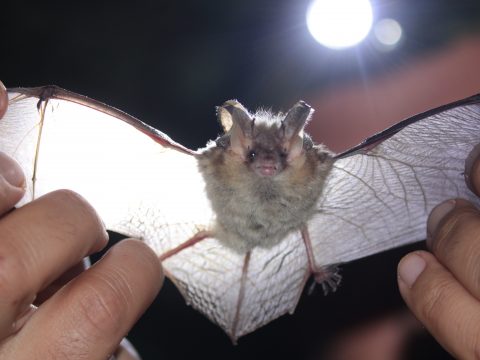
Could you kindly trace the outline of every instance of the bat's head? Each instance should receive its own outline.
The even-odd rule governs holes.
[[[311,140],[305,135],[303,130],[313,111],[311,107],[302,101],[298,102],[285,114],[275,114],[262,110],[252,115],[236,100],[230,100],[218,108],[218,118],[224,129],[226,136],[229,140],[228,146],[233,153],[241,157],[246,165],[257,175],[261,177],[273,177],[280,173],[292,163],[300,159],[304,154],[306,146],[311,146]]]

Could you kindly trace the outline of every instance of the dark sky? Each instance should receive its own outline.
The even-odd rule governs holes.
[[[251,109],[262,106],[284,111],[300,98],[307,99],[314,93],[318,94],[336,84],[387,72],[463,34],[475,31],[480,19],[479,1],[445,0],[373,0],[375,18],[395,17],[404,27],[405,39],[398,49],[387,53],[377,51],[370,38],[356,48],[340,51],[328,50],[317,44],[309,34],[304,20],[309,1],[302,0],[182,1],[51,2],[45,1],[28,2],[17,0],[1,5],[2,48],[0,77],[7,87],[55,84],[113,105],[164,131],[177,141],[193,148],[202,146],[220,131],[215,119],[215,106],[235,97]],[[331,336],[365,319],[403,307],[396,288],[396,263],[406,249],[401,249],[343,266],[344,282],[336,294],[325,297],[319,292],[302,298],[294,316],[286,316],[244,338],[234,348],[223,332],[186,305],[170,283],[166,284],[155,304],[130,335],[145,359],[221,358],[236,359],[256,359],[283,356],[298,359],[311,359],[318,355]],[[417,351],[418,358],[438,358],[439,353],[429,356]]]
[[[339,52],[323,48],[308,34],[304,16],[310,0],[226,1],[193,1],[169,2],[159,1],[113,2],[23,1],[7,1],[2,19],[4,45],[1,54],[3,66],[0,74],[7,87],[54,84],[96,98],[121,109],[164,131],[178,141],[195,148],[201,146],[218,132],[214,116],[214,107],[231,98],[236,98],[249,108],[265,106],[284,111],[299,99],[308,99],[309,95],[345,81],[389,71],[404,64],[420,53],[441,45],[459,34],[470,31],[479,18],[479,1],[437,0],[373,1],[375,18],[395,17],[404,27],[405,40],[398,50],[386,53],[376,51],[370,38],[360,46]],[[176,124],[181,125],[181,132],[176,131]]]

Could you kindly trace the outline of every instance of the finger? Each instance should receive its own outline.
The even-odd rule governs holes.
[[[407,255],[400,261],[398,269],[398,281],[401,294],[407,304],[414,314],[427,328],[440,344],[456,358],[469,359],[478,358],[480,351],[480,302],[471,295],[444,266],[439,263],[431,253],[419,251]]]
[[[89,204],[78,195],[70,191],[60,190],[46,195],[12,212],[0,220],[0,339],[12,332],[12,325],[16,317],[27,307],[31,304],[39,291],[88,254],[97,251],[106,244],[108,237],[101,221]]]
[[[478,260],[480,253],[480,214],[479,210],[465,200],[458,199],[456,200],[450,200],[441,204],[434,209],[429,217],[427,224],[427,230],[428,234],[427,244],[437,258],[444,266],[450,270],[460,283],[478,299],[480,299],[480,263]]]
[[[34,305],[38,306],[48,299],[70,281],[76,277],[88,268],[87,264],[88,258],[84,258],[82,261],[76,264],[63,273],[38,294],[35,299]]]
[[[125,240],[111,248],[101,260],[69,283],[43,304],[17,334],[16,344],[28,344],[28,348],[10,349],[12,351],[21,351],[23,358],[48,358],[48,353],[65,354],[67,358],[104,359],[114,353],[119,343],[131,327],[154,299],[162,284],[163,276],[159,260],[150,248],[142,242],[134,240]],[[39,337],[39,333],[44,335]]]
[[[8,102],[8,98],[7,94],[6,89],[3,83],[0,80],[0,119],[3,117],[7,109]]]
[[[114,357],[115,360],[141,360],[140,356],[139,355],[133,346],[128,340],[129,339],[124,338],[121,342],[120,345],[115,352]]]
[[[476,195],[480,196],[480,144],[477,144],[471,151],[467,157],[465,161],[465,171],[464,171],[466,183],[470,190],[476,194]]]
[[[16,161],[0,151],[0,216],[14,207],[17,202],[21,199],[24,193],[25,178],[22,170]]]

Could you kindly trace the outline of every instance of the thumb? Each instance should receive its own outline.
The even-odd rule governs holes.
[[[0,119],[3,117],[7,109],[8,102],[8,98],[7,94],[6,89],[2,82],[0,80]]]
[[[15,205],[22,197],[24,193],[25,179],[22,169],[16,161],[4,153],[0,152],[0,216],[15,206]]]

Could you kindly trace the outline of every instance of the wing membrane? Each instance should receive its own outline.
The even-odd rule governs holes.
[[[233,340],[288,312],[293,312],[310,272],[320,270],[325,266],[352,260],[425,238],[426,217],[435,205],[448,198],[462,197],[480,205],[479,199],[466,187],[463,173],[465,160],[472,148],[480,142],[480,97],[474,97],[413,117],[367,140],[362,144],[338,156],[318,203],[318,212],[307,225],[310,239],[303,239],[300,231],[293,232],[271,249],[257,247],[246,253],[237,253],[212,237],[193,242],[198,233],[214,234],[215,215],[206,196],[204,179],[198,170],[195,153],[176,143],[163,133],[118,110],[79,95],[54,87],[11,90],[9,108],[5,117],[0,120],[0,150],[14,157],[23,166],[27,179],[27,190],[21,205],[55,189],[69,188],[83,195],[97,210],[109,229],[143,239],[161,257],[166,272],[190,304],[224,329]],[[312,244],[308,253],[305,244]]]
[[[405,244],[426,239],[426,217],[434,206],[449,198],[465,198],[480,206],[478,198],[466,187],[464,175],[465,160],[470,152],[480,141],[480,105],[477,96],[407,120],[376,136],[338,158],[328,179],[319,206],[319,213],[309,224],[316,260],[319,265],[350,261]]]

